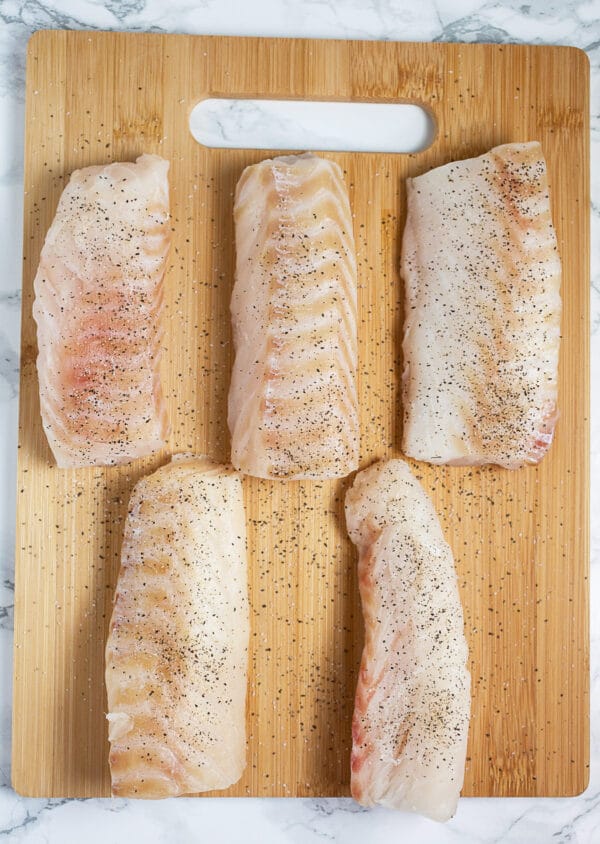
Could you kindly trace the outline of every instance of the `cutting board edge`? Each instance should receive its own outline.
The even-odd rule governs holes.
[[[503,45],[478,43],[477,45],[465,44],[460,45],[461,47],[484,46],[503,48],[523,48],[541,50],[560,50],[573,51],[585,57],[585,72],[589,80],[589,58],[585,52],[576,47],[564,46],[551,47],[544,45],[523,45],[515,44]],[[62,30],[39,30],[31,36],[29,43],[36,37],[49,33],[63,32],[70,36],[82,37],[89,34],[112,35],[114,34],[119,36],[128,37],[132,35],[148,35],[144,33],[122,33],[100,32],[95,30],[74,32]],[[224,38],[233,41],[245,40],[268,41],[278,40],[287,41],[311,41],[315,39],[263,39],[259,37],[241,38],[234,36],[213,36],[203,35],[199,36],[185,35],[179,37],[218,39]],[[583,789],[572,794],[561,792],[556,794],[550,793],[546,796],[573,796],[580,793],[587,788],[587,782],[589,782],[589,765],[584,774],[586,780],[586,784]],[[19,791],[19,779],[18,774],[13,773],[13,785],[16,791],[27,796],[48,796],[40,794],[41,795],[28,794],[24,791]],[[420,45],[427,44],[427,42],[395,42],[401,45],[406,45],[415,44]],[[172,36],[162,33],[150,33],[154,37],[161,38]],[[587,474],[589,479],[590,465],[590,457],[588,449],[587,456]],[[587,522],[589,528],[589,484],[588,487],[588,507],[587,511],[588,517]],[[21,401],[19,404],[19,424],[21,424]],[[589,157],[589,136],[586,140]],[[588,562],[589,560],[589,530],[588,532]],[[23,313],[25,313],[26,302],[22,306]],[[588,733],[589,731],[589,705],[588,707]],[[588,406],[589,404],[589,379],[588,381]],[[357,43],[364,44],[365,42],[361,40],[353,43]],[[342,43],[347,43],[344,39],[338,39]],[[15,714],[13,710],[13,724],[14,722]],[[587,428],[589,435],[589,423],[588,421]],[[589,561],[588,563],[588,575],[589,573]],[[18,575],[15,571],[15,579]],[[83,796],[95,796],[92,794]],[[588,608],[589,606],[589,595],[588,597]],[[588,346],[589,344],[589,334],[588,336]],[[509,794],[502,796],[512,796]]]

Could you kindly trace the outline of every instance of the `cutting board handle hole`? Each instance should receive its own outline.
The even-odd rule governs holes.
[[[206,147],[224,148],[296,150],[304,149],[315,150],[390,153],[415,153],[427,149],[434,140],[436,127],[434,117],[424,108],[416,104],[396,103],[374,103],[208,98],[198,103],[191,112],[189,120],[190,131],[195,140]]]

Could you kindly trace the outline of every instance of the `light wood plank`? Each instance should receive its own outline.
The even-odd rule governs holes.
[[[33,37],[28,51],[23,313],[17,535],[13,741],[13,784],[19,793],[35,796],[91,796],[109,794],[103,655],[128,496],[137,478],[166,460],[167,452],[124,468],[59,471],[53,465],[40,422],[35,366],[36,340],[31,314],[32,282],[43,241],[65,181],[73,168],[155,152],[170,159],[174,240],[166,282],[165,382],[173,428],[171,450],[196,450],[227,461],[226,403],[232,350],[228,307],[234,269],[232,207],[234,186],[243,167],[270,154],[264,151],[206,149],[194,142],[186,125],[192,107],[206,95],[411,101],[424,104],[436,117],[439,132],[431,148],[417,155],[330,154],[345,170],[354,211],[359,263],[361,462],[399,453],[402,289],[398,274],[399,245],[405,210],[404,179],[450,160],[481,153],[498,143],[539,139],[548,159],[554,215],[564,267],[564,309],[560,375],[560,420],[553,449],[540,466],[517,472],[414,466],[433,497],[457,561],[473,674],[473,710],[464,793],[468,795],[572,795],[586,786],[588,762],[588,573],[589,189],[588,62],[583,52],[560,47],[307,41],[78,32],[40,32]],[[349,793],[350,724],[362,633],[354,551],[345,534],[342,504],[348,481],[286,484],[245,479],[251,558],[252,632],[248,710],[249,762],[245,776],[229,795],[344,795]]]

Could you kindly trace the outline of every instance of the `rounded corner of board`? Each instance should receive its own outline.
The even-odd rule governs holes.
[[[558,45],[554,46],[544,45],[540,49],[552,51],[556,54],[560,54],[563,59],[567,61],[569,65],[580,73],[584,74],[589,81],[590,73],[590,68],[591,64],[589,55],[585,49],[570,45]]]
[[[589,78],[591,64],[589,56],[585,49],[573,46],[569,46],[565,48],[572,55],[574,60],[580,65],[580,69],[586,73]]]
[[[576,798],[581,796],[588,790],[590,783],[590,769],[588,764],[581,774],[581,778],[574,783],[571,789],[563,795],[568,798]]]
[[[27,784],[25,780],[22,780],[20,774],[13,770],[11,774],[11,786],[13,790],[19,797],[28,798],[36,798],[40,796],[38,792]]]
[[[31,34],[27,42],[27,57],[29,58],[32,52],[36,51],[38,49],[40,42],[48,41],[55,37],[60,30],[50,29],[38,29]]]

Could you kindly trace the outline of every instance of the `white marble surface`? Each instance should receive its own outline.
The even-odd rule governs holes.
[[[411,153],[426,149],[434,140],[435,124],[428,112],[420,106],[406,103],[361,103],[226,99],[209,98],[198,103],[191,112],[189,123],[191,133],[196,140],[209,147],[296,150],[300,149],[327,150],[345,150],[350,137],[353,151]]]
[[[417,817],[382,810],[364,811],[350,800],[203,799],[139,803],[117,800],[36,800],[19,798],[10,788],[11,651],[12,639],[13,565],[20,297],[23,132],[25,43],[36,28],[89,28],[220,34],[388,39],[393,40],[492,41],[574,45],[587,50],[592,66],[592,325],[592,385],[600,383],[600,0],[321,0],[124,0],[0,0],[0,252],[3,262],[0,284],[0,685],[0,837],[11,842],[111,844],[128,840],[145,844],[199,842],[311,844],[318,841],[353,842],[491,842],[600,842],[600,613],[592,611],[592,762],[590,787],[575,799],[462,799],[456,817],[444,827]],[[592,387],[592,609],[600,604],[600,388]]]

